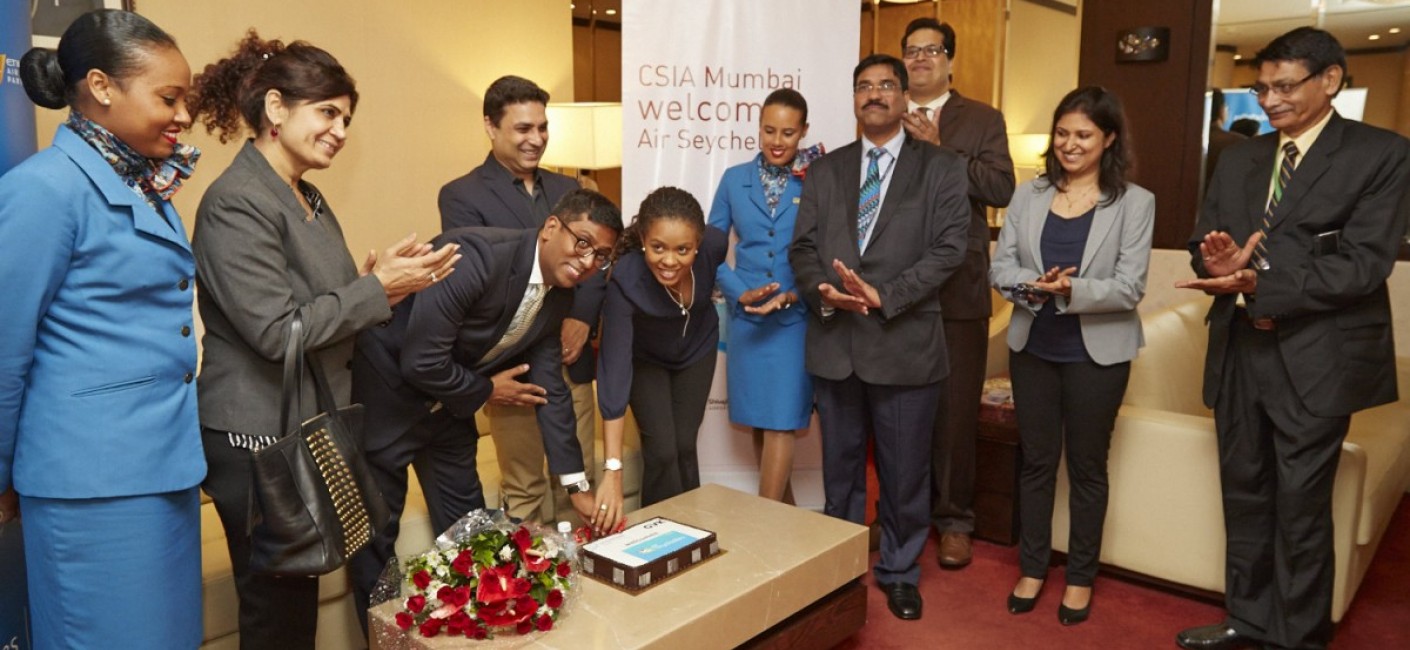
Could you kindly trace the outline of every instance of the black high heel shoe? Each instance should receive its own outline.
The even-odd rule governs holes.
[[[1012,614],[1021,614],[1031,612],[1035,607],[1042,590],[1041,583],[1038,592],[1032,597],[1026,598],[1017,596],[1012,592],[1008,595],[1007,602],[1008,611]]]
[[[1080,609],[1076,609],[1070,608],[1060,603],[1058,610],[1058,618],[1061,624],[1065,626],[1070,626],[1079,624],[1087,620],[1090,614],[1092,604],[1090,598],[1088,604]]]

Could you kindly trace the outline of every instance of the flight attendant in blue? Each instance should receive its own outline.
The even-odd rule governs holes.
[[[5,317],[0,320],[0,522],[22,516],[34,648],[192,648],[201,644],[202,632],[199,484],[207,471],[200,440],[194,377],[197,359],[192,317],[194,261],[181,220],[169,201],[199,154],[176,139],[191,124],[184,100],[191,81],[190,68],[170,35],[135,13],[107,10],[81,15],[64,33],[57,51],[33,48],[20,61],[25,92],[41,107],[71,109],[51,145],[0,177],[0,277],[6,278]]]
[[[709,225],[728,233],[732,228],[737,236],[734,267],[721,264],[716,277],[730,310],[727,368],[730,420],[736,424],[752,428],[760,464],[760,496],[793,504],[790,481],[795,430],[807,428],[812,408],[813,386],[803,364],[807,309],[791,309],[799,299],[788,257],[804,175],[810,162],[822,154],[821,144],[801,151],[798,146],[807,133],[807,103],[799,92],[787,88],[774,91],[766,98],[761,115],[759,138],[762,152],[751,161],[727,169],[720,182],[709,217]]]

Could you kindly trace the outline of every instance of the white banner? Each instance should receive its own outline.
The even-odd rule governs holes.
[[[856,139],[850,74],[860,57],[860,8],[856,0],[790,0],[702,2],[698,0],[624,0],[622,15],[623,188],[622,207],[624,218],[633,218],[642,199],[657,186],[674,185],[692,193],[708,213],[718,181],[727,167],[752,159],[759,151],[758,122],[763,100],[774,89],[788,87],[798,90],[808,101],[810,130],[803,147],[822,141],[830,151]],[[727,393],[724,384],[726,360],[722,354],[698,442],[702,482],[715,482],[749,492],[757,491],[757,465],[750,435],[729,425]],[[815,427],[800,438],[796,451],[794,490],[799,506],[822,508],[820,451]],[[722,349],[727,346],[727,330],[721,327]]]

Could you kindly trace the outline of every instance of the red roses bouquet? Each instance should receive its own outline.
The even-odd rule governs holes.
[[[478,511],[463,519],[437,540],[437,548],[403,562],[404,574],[400,578],[401,609],[395,615],[396,625],[404,632],[432,638],[442,634],[473,639],[493,638],[496,633],[526,634],[551,630],[576,582],[567,539],[532,524],[512,524],[499,512]]]

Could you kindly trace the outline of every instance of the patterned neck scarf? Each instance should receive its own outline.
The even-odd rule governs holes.
[[[170,199],[180,188],[184,179],[189,177],[201,153],[195,146],[177,143],[171,157],[159,161],[146,158],[100,125],[86,117],[76,110],[71,110],[66,125],[91,146],[109,163],[124,182],[160,213],[159,204]]]
[[[824,153],[824,146],[820,143],[811,147],[798,150],[791,164],[784,166],[773,165],[767,162],[761,153],[758,159],[760,179],[768,206],[771,211],[776,209],[784,191],[789,177],[794,176],[801,180],[805,179],[807,169],[810,164]]]

